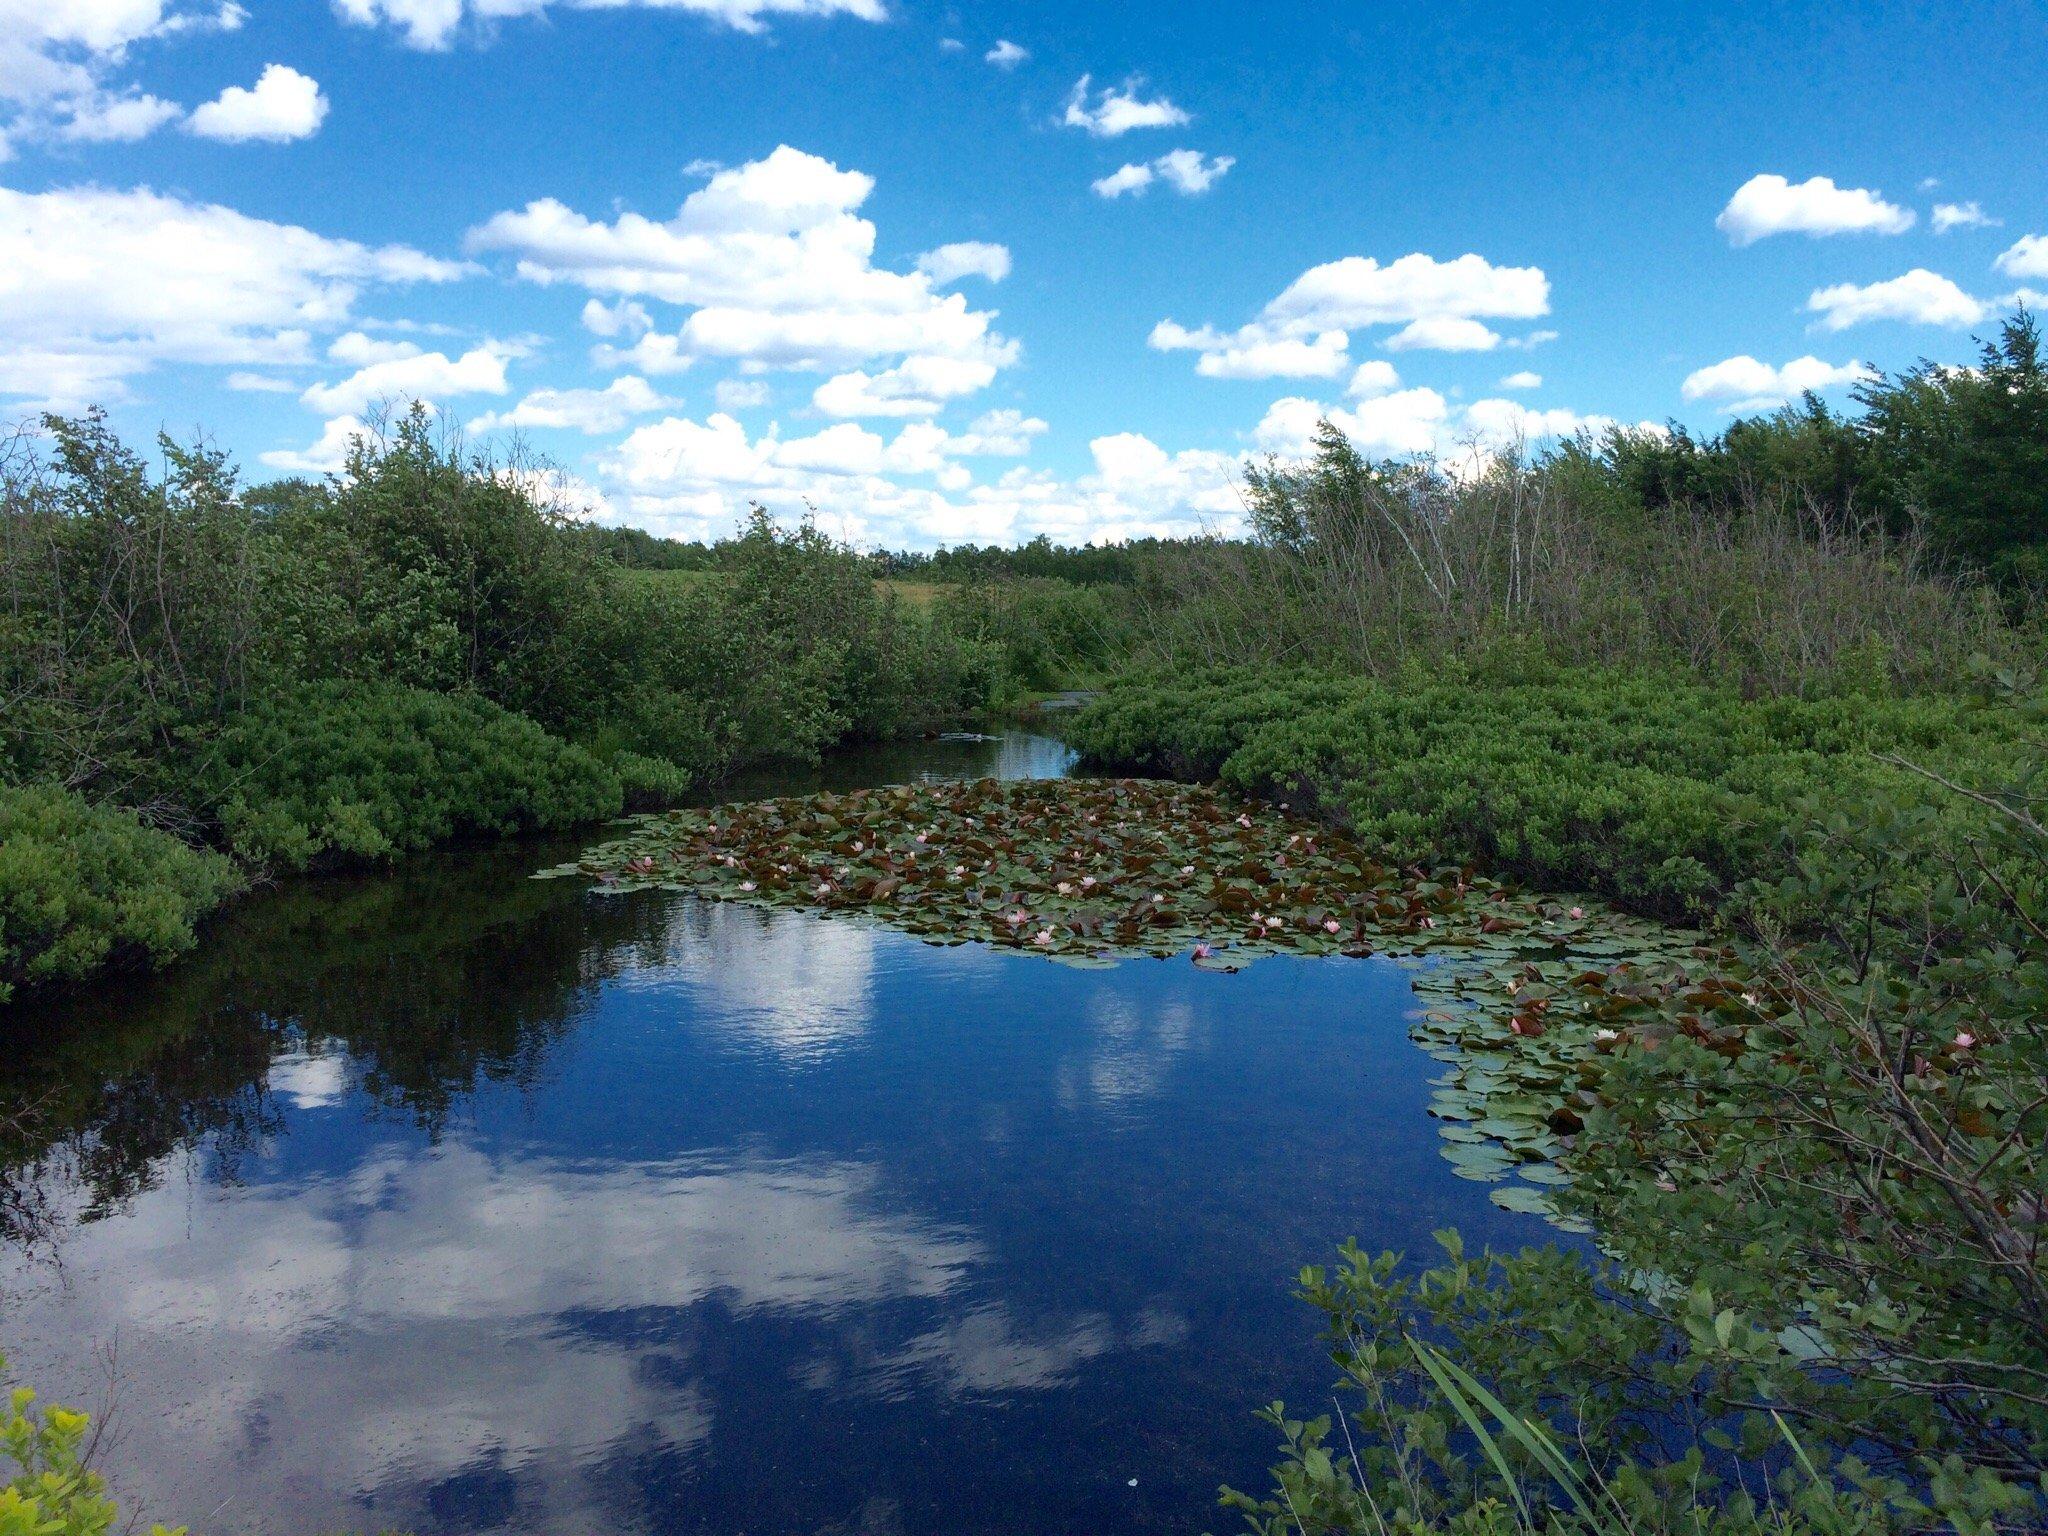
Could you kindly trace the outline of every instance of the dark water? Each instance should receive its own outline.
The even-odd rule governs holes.
[[[1263,1489],[1271,1435],[1249,1413],[1272,1397],[1324,1409],[1329,1373],[1289,1277],[1345,1236],[1422,1253],[1443,1224],[1496,1243],[1542,1239],[1542,1224],[1495,1209],[1439,1157],[1424,1106],[1433,1065],[1404,1036],[1412,995],[1389,961],[1271,959],[1231,977],[1170,960],[1085,972],[973,947],[940,949],[850,922],[722,907],[655,893],[613,901],[524,876],[563,849],[530,845],[426,860],[395,876],[309,883],[251,901],[173,976],[0,1024],[0,1103],[41,1097],[35,1129],[0,1142],[0,1346],[47,1397],[116,1410],[106,1470],[146,1517],[218,1531],[1054,1532],[1231,1529],[1213,1496],[1223,1480]],[[815,777],[841,786],[933,774],[1059,772],[1065,753],[1044,738],[1014,737],[847,757]]]

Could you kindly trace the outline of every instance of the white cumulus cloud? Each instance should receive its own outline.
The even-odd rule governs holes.
[[[1945,233],[1958,228],[1985,227],[1998,227],[2003,221],[1986,215],[1977,201],[1970,201],[1962,203],[1937,203],[1932,210],[1931,225],[1935,233]]]
[[[1540,388],[1544,381],[1539,373],[1529,370],[1520,370],[1504,376],[1499,382],[1499,388],[1515,390],[1532,390]]]
[[[1206,157],[1199,151],[1184,148],[1167,152],[1149,162],[1127,163],[1115,171],[1091,183],[1092,190],[1106,199],[1145,192],[1157,179],[1185,196],[1195,196],[1207,191],[1236,164],[1233,156]]]
[[[58,396],[78,403],[125,398],[125,382],[164,362],[254,368],[298,365],[312,360],[314,339],[350,329],[358,300],[366,288],[454,280],[469,269],[404,246],[372,247],[154,191],[80,187],[28,193],[0,187],[0,393]]]
[[[1347,387],[1347,394],[1359,398],[1386,394],[1400,387],[1400,377],[1394,366],[1382,359],[1369,359],[1358,366]]]
[[[1113,138],[1138,129],[1183,126],[1191,120],[1188,113],[1163,95],[1144,99],[1142,78],[1132,77],[1120,87],[1103,87],[1090,103],[1091,76],[1084,74],[1075,84],[1065,104],[1061,122],[1067,126],[1079,128],[1096,137]]]
[[[1152,330],[1147,343],[1157,351],[1188,350],[1198,351],[1197,372],[1207,378],[1256,379],[1279,377],[1335,377],[1348,363],[1346,333],[1334,330],[1304,337],[1258,332],[1254,328],[1226,337],[1207,327],[1192,332],[1170,321],[1162,321]]]
[[[495,215],[469,232],[472,251],[506,253],[519,277],[536,283],[577,285],[606,301],[585,308],[584,323],[601,334],[636,335],[630,346],[597,349],[600,364],[646,374],[675,373],[704,358],[728,359],[750,372],[784,369],[842,373],[913,355],[975,362],[991,372],[1015,361],[1016,345],[992,331],[993,313],[971,307],[964,295],[941,291],[941,282],[974,273],[991,279],[1009,268],[1006,247],[964,241],[928,251],[914,271],[894,272],[874,264],[877,229],[857,212],[873,190],[873,178],[785,145],[759,160],[717,172],[665,222],[628,211],[609,221],[593,220],[550,198]],[[688,311],[674,331],[654,323],[649,303]]]
[[[315,384],[301,395],[302,404],[324,414],[360,414],[377,405],[418,400],[437,402],[465,394],[505,394],[509,388],[505,370],[507,352],[487,343],[452,359],[443,352],[420,352],[369,363],[350,376],[334,384]]]
[[[628,374],[612,381],[606,388],[539,389],[531,392],[506,411],[485,414],[469,422],[469,430],[480,433],[508,429],[536,428],[572,430],[591,435],[621,431],[633,418],[669,408],[674,402],[658,394],[644,378]]]
[[[235,30],[247,14],[234,2],[188,4],[181,0],[0,0],[0,161],[10,157],[16,144],[52,139],[99,143],[136,141],[184,115],[182,108],[117,79],[133,47],[185,34]]]
[[[1008,39],[1000,39],[984,55],[986,62],[1006,70],[1013,69],[1030,59],[1030,51]]]
[[[858,370],[836,375],[817,388],[812,401],[821,412],[836,417],[894,416],[921,416],[939,413],[950,400],[979,392],[993,381],[997,367],[985,359],[912,355],[896,366],[873,374]]]
[[[1184,348],[1201,352],[1198,372],[1223,377],[1261,376],[1231,370],[1234,356],[1301,356],[1304,343],[1320,357],[1342,352],[1354,329],[1387,324],[1399,327],[1387,346],[1463,350],[1532,343],[1536,336],[1506,342],[1481,319],[1528,319],[1549,312],[1549,282],[1541,268],[1498,266],[1471,252],[1446,262],[1415,252],[1384,265],[1374,258],[1352,256],[1310,268],[1265,306],[1256,319],[1232,332],[1209,326],[1191,329],[1168,319],[1154,328],[1151,345],[1161,349]],[[1273,350],[1286,341],[1298,344],[1291,353]],[[1341,363],[1322,371],[1334,375]]]
[[[2048,237],[2030,234],[2022,237],[1996,259],[1995,265],[2000,272],[2019,278],[2048,279]]]
[[[1745,246],[1772,235],[1795,233],[1816,237],[1849,233],[1902,234],[1917,221],[1913,211],[1885,201],[1879,193],[1867,189],[1838,187],[1830,178],[1817,176],[1795,185],[1779,174],[1759,174],[1739,188],[1716,219],[1716,226],[1737,246]]]
[[[946,286],[966,276],[980,276],[992,282],[1000,282],[1009,275],[1012,265],[1011,254],[1007,247],[998,243],[968,241],[949,243],[919,254],[914,265],[937,285]]]
[[[428,51],[449,48],[467,21],[479,35],[488,36],[488,25],[509,18],[547,15],[553,7],[565,10],[615,9],[632,6],[687,13],[749,34],[763,33],[773,18],[847,16],[875,23],[888,17],[883,0],[334,0],[335,9],[345,21],[364,26],[386,25],[399,31],[408,46]]]
[[[227,142],[259,141],[281,143],[306,138],[317,132],[330,107],[317,82],[289,66],[273,63],[265,67],[253,88],[229,87],[218,97],[195,108],[188,119],[189,130],[200,136]]]
[[[285,449],[262,452],[258,458],[266,466],[293,474],[314,475],[338,473],[343,468],[352,440],[366,434],[367,428],[360,419],[352,415],[343,415],[327,421],[317,439],[305,449]]]
[[[1387,338],[1384,344],[1388,350],[1430,350],[1456,352],[1487,351],[1498,347],[1502,340],[1500,335],[1481,321],[1458,315],[1422,316]]]
[[[1957,327],[1975,324],[1985,319],[1989,306],[1968,294],[1949,279],[1923,268],[1916,268],[1896,278],[1866,285],[1838,284],[1816,290],[1809,298],[1807,308],[1822,317],[1817,323],[1827,331],[1840,331],[1861,323],[1880,320]]]
[[[1858,360],[1834,365],[1810,354],[1775,367],[1744,353],[1694,371],[1681,384],[1681,394],[1688,400],[1714,400],[1724,402],[1724,410],[1743,411],[1775,407],[1798,395],[1832,389],[1873,377],[1872,370]]]

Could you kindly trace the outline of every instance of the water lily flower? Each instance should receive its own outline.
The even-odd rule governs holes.
[[[1042,929],[1034,935],[1034,943],[1040,947],[1049,947],[1053,941],[1053,936],[1050,930]]]
[[[1195,866],[1191,865],[1185,865],[1181,867],[1181,873],[1185,876],[1193,876],[1195,873]]]
[[[856,854],[863,852],[865,847],[864,842],[857,840],[852,844],[852,852]]]
[[[1584,915],[1582,907],[1573,906],[1569,911],[1568,916],[1575,920],[1583,918]]]
[[[915,835],[915,841],[920,844],[927,843],[927,833],[920,832]]]
[[[827,896],[831,893],[832,887],[828,882],[821,882],[816,886],[816,894],[821,897]]]
[[[1970,1032],[1964,1031],[1957,1033],[1952,1042],[1954,1049],[1958,1052],[1966,1052],[1974,1048],[1977,1042],[1976,1037]]]
[[[1073,890],[1072,884],[1067,881],[1061,881],[1056,884],[1056,889],[1059,894],[1063,896],[1071,895]]]
[[[1151,901],[1155,904],[1163,904],[1165,899],[1163,895],[1159,894],[1155,894],[1151,896]]]
[[[1097,882],[1094,876],[1084,876],[1080,882],[1082,889],[1092,888]]]
[[[1210,945],[1206,943],[1199,943],[1193,947],[1192,959],[1199,960],[1211,958],[1213,951]]]
[[[1602,1028],[1595,1031],[1595,1040],[1601,1043],[1613,1043],[1620,1038],[1619,1032],[1609,1028]]]
[[[1241,813],[1236,819],[1239,826],[1249,829],[1252,825],[1252,821],[1248,814]]]
[[[752,893],[756,888],[755,883],[751,881],[743,881],[738,888],[741,892]]]
[[[1322,926],[1326,932],[1333,935],[1339,932],[1341,927],[1340,923],[1335,918],[1326,919]]]
[[[955,865],[950,873],[955,877],[963,876],[966,871],[966,866],[962,865]]]

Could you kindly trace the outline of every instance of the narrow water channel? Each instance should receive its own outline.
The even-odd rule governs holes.
[[[46,1398],[114,1411],[101,1461],[129,1507],[206,1532],[993,1532],[1226,1531],[1217,1484],[1263,1488],[1271,1435],[1250,1413],[1276,1397],[1323,1412],[1329,1375],[1290,1277],[1346,1236],[1426,1255],[1432,1229],[1456,1224],[1475,1242],[1540,1242],[1549,1230],[1454,1176],[1424,1110],[1437,1066],[1410,1042],[1407,973],[1387,959],[1274,959],[1229,976],[1173,959],[1085,972],[975,946],[940,948],[864,923],[723,906],[655,892],[609,901],[527,875],[575,847],[532,844],[429,857],[391,875],[303,882],[244,903],[177,972],[0,1020],[0,1102],[41,1106],[0,1167],[0,1348]],[[1015,734],[848,754],[812,774],[755,776],[747,796],[950,776],[1059,774],[1068,757],[1056,741]]]

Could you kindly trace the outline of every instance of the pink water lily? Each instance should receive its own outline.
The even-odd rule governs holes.
[[[1094,876],[1084,876],[1080,882],[1081,888],[1086,889],[1091,888],[1098,883]]]
[[[1956,1034],[1952,1043],[1955,1050],[1959,1052],[1966,1052],[1974,1048],[1977,1043],[1976,1037],[1970,1032],[1964,1031]]]
[[[756,888],[755,882],[750,881],[744,881],[739,885],[738,889],[743,892],[752,893]]]
[[[1335,918],[1330,919],[1326,919],[1322,926],[1327,933],[1334,935],[1340,931],[1341,925]]]
[[[1575,920],[1583,918],[1584,913],[1582,908],[1575,906],[1569,910],[1568,916]]]
[[[1015,927],[1022,925],[1027,919],[1027,915],[1022,909],[1014,911],[1007,915],[1006,921],[1010,926]]]
[[[1250,828],[1253,824],[1251,819],[1248,814],[1241,814],[1236,819],[1238,825],[1244,828]]]
[[[1192,959],[1199,960],[1211,958],[1213,954],[1211,946],[1206,943],[1199,943],[1193,947]]]
[[[1053,935],[1050,930],[1042,929],[1034,935],[1034,943],[1040,947],[1049,947],[1053,941]]]

